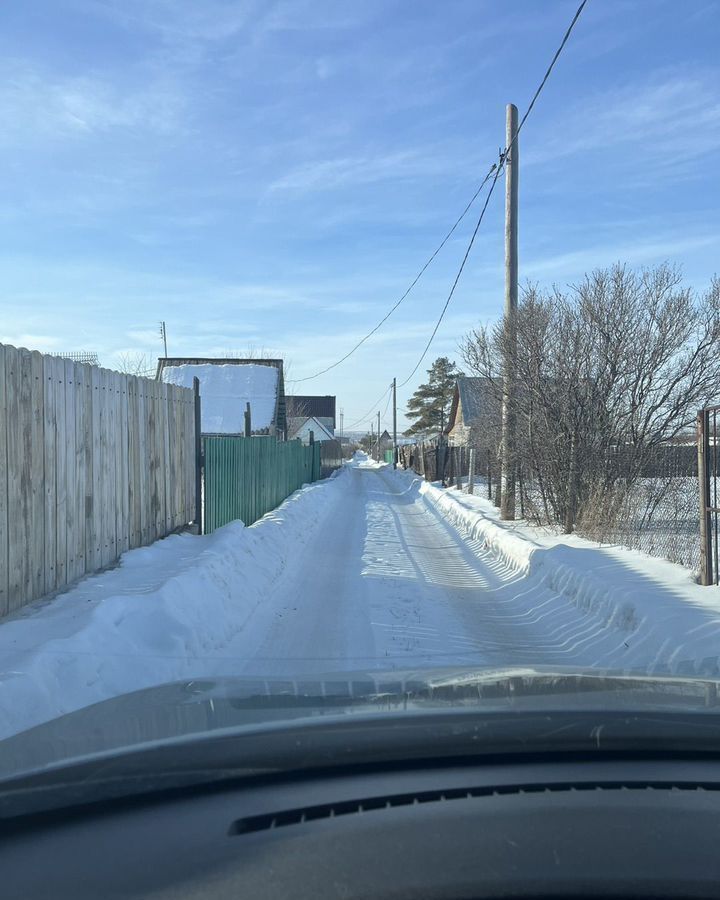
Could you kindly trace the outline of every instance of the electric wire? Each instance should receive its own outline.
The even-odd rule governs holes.
[[[418,361],[410,374],[398,387],[404,387],[413,377],[426,355],[433,341],[442,322],[463,271],[496,184],[514,144],[517,140],[521,130],[541,93],[588,0],[582,0],[562,39],[560,44],[553,57],[520,122],[510,143],[500,154],[500,164],[490,170],[485,182],[494,169],[494,177],[487,195],[486,200],[451,289],[428,341]]]
[[[398,389],[404,387],[414,376],[426,355],[435,337],[456,289],[488,206],[494,189],[503,167],[496,167],[495,175],[481,212],[460,266],[439,317],[420,357],[408,377],[398,385]]]
[[[291,379],[288,383],[298,383],[314,379],[330,371],[343,363],[361,347],[372,335],[376,333],[407,297],[430,265],[455,231],[479,196],[492,173],[492,170],[485,178],[477,189],[461,214],[435,250],[425,263],[407,289],[379,322],[341,358],[325,368],[311,375],[296,379]]]
[[[379,405],[385,397],[388,392],[392,390],[392,384],[390,384],[379,398],[372,405],[368,412],[349,425],[343,425],[343,431],[346,432],[351,430],[356,426],[367,420],[371,414]]]

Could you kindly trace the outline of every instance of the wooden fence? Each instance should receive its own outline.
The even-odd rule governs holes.
[[[150,543],[195,519],[195,414],[194,391],[0,344],[0,616],[112,563],[126,550]]]
[[[439,481],[448,486],[456,486],[469,476],[469,448],[464,446],[449,446],[443,442],[430,441],[407,445],[403,445],[398,448],[398,462],[405,469],[410,468],[429,481]],[[493,461],[483,448],[475,450],[474,465],[474,475],[485,481],[488,497],[492,498],[499,474],[493,469]]]

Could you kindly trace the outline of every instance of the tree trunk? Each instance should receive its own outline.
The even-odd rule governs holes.
[[[577,444],[576,433],[573,433],[570,443],[570,449],[568,471],[567,494],[564,529],[564,534],[570,534],[574,531],[577,502]]]

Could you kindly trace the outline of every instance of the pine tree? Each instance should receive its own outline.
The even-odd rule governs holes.
[[[436,435],[447,425],[456,379],[462,374],[447,357],[439,357],[428,370],[428,382],[419,386],[408,402],[406,416],[414,423],[404,433],[409,436],[420,435]]]

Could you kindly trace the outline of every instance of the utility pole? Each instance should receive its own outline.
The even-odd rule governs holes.
[[[339,432],[341,437],[343,436],[344,414],[344,413],[343,409],[340,409],[339,416]]]
[[[393,378],[393,469],[397,468],[398,451],[397,442],[397,417],[396,378]]]
[[[377,417],[377,461],[380,462],[380,413],[378,410]]]
[[[168,357],[167,346],[166,325],[165,321],[160,321],[160,335],[164,345],[164,355],[166,359]]]
[[[518,111],[514,103],[506,106],[506,156],[504,161],[506,177],[505,208],[505,305],[504,309],[505,349],[502,418],[502,455],[500,516],[504,520],[515,519],[516,439],[516,424],[515,411],[517,332],[516,319],[518,299],[518,206],[519,150],[517,138]]]

